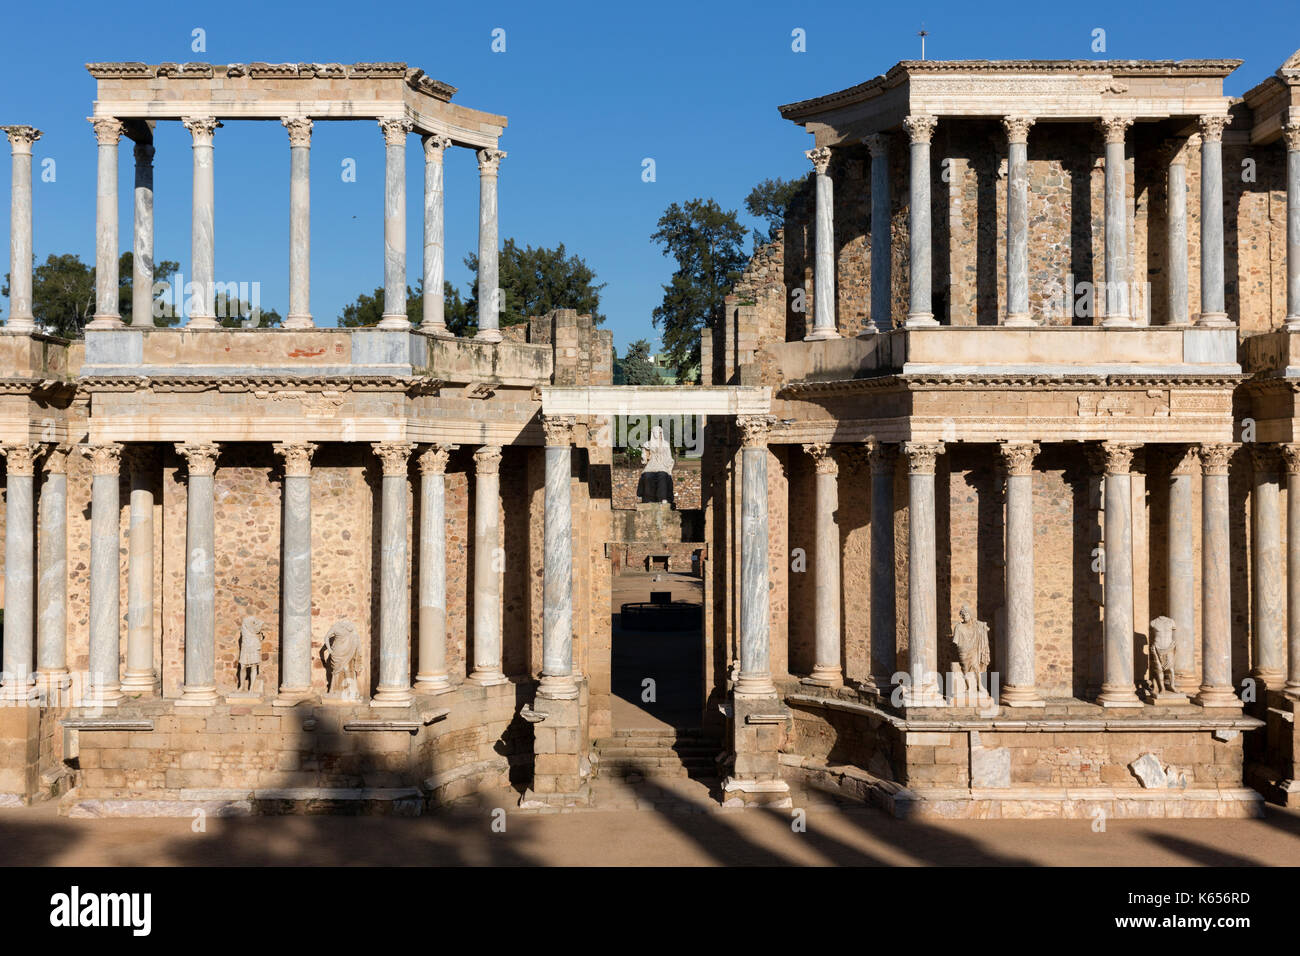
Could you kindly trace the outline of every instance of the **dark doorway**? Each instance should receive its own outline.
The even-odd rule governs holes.
[[[641,729],[692,728],[701,727],[704,690],[702,611],[703,579],[689,571],[623,569],[615,572],[612,590],[612,644],[611,653],[612,725],[615,730]],[[663,602],[663,591],[671,594],[670,603]]]

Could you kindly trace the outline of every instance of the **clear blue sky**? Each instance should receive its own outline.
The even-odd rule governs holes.
[[[805,175],[808,134],[779,118],[776,106],[861,82],[920,52],[916,30],[927,28],[930,58],[1240,58],[1246,61],[1226,85],[1237,96],[1271,72],[1300,44],[1300,5],[1262,0],[1236,7],[1197,0],[1076,4],[888,3],[503,3],[319,2],[295,6],[230,1],[203,7],[136,0],[130,3],[8,3],[4,12],[5,54],[0,59],[0,123],[30,123],[46,131],[35,157],[56,159],[56,182],[35,182],[35,251],[39,262],[52,252],[73,252],[93,261],[96,145],[88,122],[95,85],[82,64],[92,61],[403,61],[459,88],[454,102],[509,116],[500,186],[501,234],[532,245],[564,245],[585,258],[607,285],[601,301],[620,351],[631,339],[654,336],[650,316],[672,267],[648,238],[668,204],[703,195],[738,210],[750,188],[765,177]],[[319,324],[332,324],[345,304],[382,283],[382,135],[374,122],[317,124],[312,151],[312,308]],[[221,281],[261,281],[263,305],[287,312],[289,148],[278,123],[230,123],[216,134],[217,268]],[[156,133],[156,255],[189,265],[190,135],[171,122]],[[469,278],[461,259],[477,244],[477,173],[472,153],[450,150],[446,173],[448,278],[462,289]],[[408,146],[408,277],[414,286],[420,270],[422,162],[414,137]],[[128,147],[121,160],[121,249],[130,249],[132,164]],[[338,173],[344,156],[358,160],[358,182],[345,184]],[[206,30],[206,53],[190,52],[192,29]],[[8,148],[0,150],[0,195],[8,189]],[[791,30],[806,30],[807,52],[792,52]],[[491,32],[506,30],[506,53],[491,52]],[[1106,54],[1092,52],[1092,30],[1106,30]],[[656,161],[657,182],[642,182],[642,159]],[[8,215],[0,211],[0,250],[8,247]]]

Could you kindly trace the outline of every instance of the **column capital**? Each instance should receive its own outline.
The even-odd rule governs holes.
[[[386,146],[404,146],[406,136],[411,132],[413,125],[411,121],[403,117],[387,117],[378,119],[378,124],[383,133]]]
[[[502,446],[486,445],[479,448],[474,454],[476,469],[476,475],[498,475],[502,455]]]
[[[406,477],[409,458],[416,446],[414,442],[404,441],[372,442],[372,450],[382,461],[382,473],[384,477]]]
[[[194,147],[211,146],[216,129],[224,125],[214,117],[199,117],[191,116],[182,118],[182,124],[191,132]]]
[[[422,137],[422,143],[425,155],[427,161],[442,161],[445,150],[453,145],[450,137],[440,134],[429,134]]]
[[[6,458],[6,474],[13,477],[21,476],[32,477],[35,473],[35,466],[36,460],[43,451],[43,446],[39,443],[6,443],[0,446],[0,454]]]
[[[1300,475],[1300,444],[1292,443],[1281,445],[1281,450],[1286,471],[1291,475]]]
[[[1029,130],[1035,124],[1035,117],[1024,115],[1010,115],[1003,117],[1001,121],[1010,144],[1026,144]]]
[[[872,158],[887,157],[890,143],[890,135],[883,133],[873,133],[863,138],[863,142],[867,147]]]
[[[287,117],[281,117],[281,123],[287,130],[291,147],[310,147],[313,127],[313,120],[308,117]]]
[[[835,447],[829,443],[807,443],[802,445],[802,449],[813,458],[816,474],[838,475],[838,462],[835,455]]]
[[[133,444],[123,447],[122,457],[131,472],[146,471],[152,469],[155,463],[154,449],[148,444]]]
[[[1126,116],[1106,115],[1098,119],[1098,125],[1107,144],[1124,143],[1126,131],[1134,122],[1134,117]]]
[[[88,117],[99,145],[117,145],[125,129],[124,125],[120,120],[110,117]]]
[[[1041,446],[1035,442],[1003,442],[1000,446],[1000,452],[1008,476],[1029,476],[1033,474],[1033,462],[1035,457],[1041,450]]]
[[[66,475],[68,457],[73,449],[72,445],[65,443],[53,443],[47,445],[42,460],[42,470],[47,475]]]
[[[152,143],[136,142],[133,148],[133,155],[137,166],[146,166],[152,164],[155,154],[155,148]]]
[[[572,416],[543,416],[542,424],[545,434],[545,442],[547,447],[561,446],[568,447],[572,444],[574,428],[576,424],[576,418]]]
[[[81,452],[90,459],[92,476],[117,476],[120,472],[120,464],[123,447],[120,443],[107,443],[85,444],[80,446]]]
[[[12,150],[15,154],[26,153],[31,153],[34,142],[42,137],[42,131],[29,125],[9,125],[0,127],[7,134]]]
[[[1174,137],[1162,141],[1156,151],[1156,155],[1159,161],[1168,166],[1179,165],[1186,165],[1188,153],[1191,147],[1199,144],[1199,135],[1186,137]]]
[[[776,422],[775,416],[767,415],[748,415],[736,417],[736,424],[740,432],[741,446],[747,448],[766,447],[769,432]]]
[[[310,477],[312,457],[318,448],[317,444],[309,442],[292,442],[288,443],[276,443],[272,446],[275,453],[284,459],[284,472],[286,477]]]
[[[502,160],[508,156],[507,152],[499,149],[482,149],[477,152],[478,167],[481,176],[497,176],[499,172],[499,167]]]
[[[1287,120],[1282,126],[1281,131],[1283,136],[1287,151],[1300,151],[1300,118],[1292,116],[1289,110]]]
[[[220,448],[217,443],[175,443],[174,448],[176,453],[185,459],[190,476],[214,476],[216,468],[216,463]]]
[[[1221,142],[1224,128],[1231,123],[1231,116],[1224,114],[1209,114],[1198,117],[1198,124],[1203,142]]]
[[[876,441],[872,441],[867,446],[869,462],[873,475],[879,471],[886,471],[892,474],[899,452],[898,444]]]
[[[458,449],[459,445],[442,443],[435,443],[430,445],[418,457],[417,462],[421,475],[444,475],[451,451]]]
[[[1282,458],[1283,454],[1281,446],[1271,443],[1254,443],[1249,446],[1254,474],[1258,476],[1277,477],[1282,469]]]
[[[1232,457],[1240,445],[1234,443],[1211,443],[1199,445],[1199,451],[1204,475],[1215,475],[1226,476],[1229,472],[1229,465]]]
[[[1105,475],[1126,475],[1131,473],[1134,454],[1142,447],[1140,443],[1117,441],[1106,441],[1101,444],[1101,452],[1104,461]]]
[[[822,146],[809,150],[805,151],[805,156],[811,161],[817,175],[826,175],[828,170],[832,154],[829,146]]]
[[[912,143],[920,143],[929,144],[937,124],[937,117],[927,114],[913,114],[904,118],[903,123]]]
[[[937,457],[945,453],[946,449],[942,442],[910,442],[903,442],[903,451],[908,461],[909,474],[916,475],[931,475],[935,473]]]
[[[1170,461],[1171,475],[1176,476],[1186,476],[1198,473],[1200,464],[1198,445],[1187,445],[1182,447],[1171,450],[1169,454]]]

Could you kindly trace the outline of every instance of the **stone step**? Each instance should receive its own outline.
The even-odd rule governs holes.
[[[694,749],[685,751],[666,748],[602,748],[597,751],[602,763],[626,759],[659,759],[684,763],[695,762],[706,762],[711,764],[718,753],[717,749],[709,748]]]

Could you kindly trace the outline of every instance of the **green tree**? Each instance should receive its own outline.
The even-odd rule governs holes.
[[[259,307],[255,310],[252,304],[242,299],[230,297],[227,293],[218,291],[214,299],[214,308],[219,326],[227,328],[262,328],[279,327],[282,323],[282,318],[276,310],[263,309]]]
[[[133,315],[133,253],[126,252],[121,255],[119,262],[119,312],[124,322],[130,325]],[[153,311],[154,326],[167,327],[176,325],[180,320],[168,295],[166,302],[160,302],[154,296]],[[153,279],[155,287],[158,283],[170,283],[180,267],[178,262],[170,260],[155,261]]]
[[[83,337],[85,326],[94,315],[96,304],[95,269],[85,263],[75,254],[50,254],[45,262],[34,267],[32,283],[33,312],[38,326],[52,334],[68,338]],[[131,322],[133,301],[133,254],[127,251],[119,257],[119,285],[118,308],[124,322]],[[168,282],[180,267],[176,261],[163,260],[155,263],[155,282]],[[176,325],[175,310],[168,304],[161,307],[162,314],[154,317],[155,324],[161,326]],[[10,277],[7,273],[0,295],[9,296]]]
[[[618,361],[622,384],[631,385],[661,385],[661,378],[650,357],[651,344],[642,338],[630,344],[623,358]]]
[[[757,230],[754,231],[754,244],[756,249],[760,244],[773,241],[776,237],[778,231],[784,226],[790,203],[794,198],[806,185],[806,179],[785,180],[768,178],[764,180],[753,188],[745,200],[745,208],[750,215],[767,223],[768,228],[765,236]]]
[[[595,282],[596,274],[579,255],[568,255],[563,242],[553,248],[520,246],[511,238],[506,238],[499,257],[498,280],[503,299],[498,322],[501,328],[527,321],[529,316],[542,315],[559,308],[575,309],[581,314],[590,314],[597,325],[606,318],[599,311],[599,294],[606,284]],[[473,275],[469,295],[465,302],[467,325],[476,323],[478,311],[478,256],[472,253],[463,260]]]
[[[371,294],[361,294],[352,304],[345,306],[343,312],[338,321],[338,326],[343,328],[372,327],[378,324],[383,314],[383,288],[379,287]],[[468,325],[467,306],[450,282],[444,281],[444,319],[449,329],[455,334],[462,335]],[[417,327],[423,318],[423,279],[416,289],[407,286],[406,313],[409,321]]]
[[[674,202],[661,218],[651,239],[663,246],[663,254],[674,258],[677,266],[668,285],[664,286],[664,301],[653,311],[653,322],[661,329],[664,352],[681,377],[700,365],[700,333],[723,318],[726,294],[739,278],[747,259],[743,246],[747,230],[740,224],[736,211],[724,211],[714,200],[694,199],[681,206]]]

